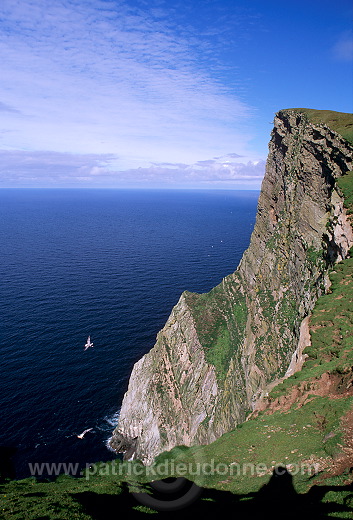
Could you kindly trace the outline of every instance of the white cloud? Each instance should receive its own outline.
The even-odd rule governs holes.
[[[81,178],[89,179],[92,177],[105,173],[109,163],[114,157],[110,155],[99,155],[91,154],[81,155],[65,153],[40,151],[36,152],[14,151],[0,150],[0,186],[6,186],[10,187],[19,186],[23,186],[28,180],[32,186],[44,186],[47,182],[54,186],[68,180],[80,181]]]
[[[194,163],[201,157],[221,156],[236,146],[240,153],[250,159],[256,158],[249,148],[252,133],[246,125],[252,110],[232,92],[227,91],[213,72],[221,70],[221,63],[217,59],[218,37],[224,43],[228,23],[219,28],[219,36],[213,37],[214,50],[208,33],[215,33],[217,21],[201,35],[196,34],[190,25],[178,26],[170,16],[172,7],[156,2],[153,8],[142,9],[142,1],[134,5],[125,1],[55,0],[1,0],[2,31],[0,35],[1,75],[0,95],[2,112],[1,147],[10,150],[20,149],[33,151],[48,150],[76,154],[112,154],[117,157],[112,167],[119,170],[150,167],[151,162]]]
[[[333,48],[333,54],[334,58],[340,61],[353,61],[353,36],[352,32],[344,32],[336,43]]]
[[[244,184],[255,189],[259,187],[264,174],[265,161],[249,161],[245,163],[236,162],[229,160],[233,153],[216,159],[198,161],[192,164],[168,163],[152,164],[147,167],[132,168],[121,171],[114,170],[112,166],[117,158],[112,155],[87,154],[83,155],[53,152],[0,151],[0,187],[36,187],[83,186],[96,187],[100,185],[110,187],[133,187],[140,186],[171,187],[231,187]]]
[[[19,111],[11,106],[4,103],[0,102],[0,112],[6,112],[15,113],[19,113]]]

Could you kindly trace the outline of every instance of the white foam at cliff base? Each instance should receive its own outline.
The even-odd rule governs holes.
[[[120,412],[120,407],[112,416],[108,416],[104,417],[104,419],[110,426],[115,427],[117,426],[119,420]]]

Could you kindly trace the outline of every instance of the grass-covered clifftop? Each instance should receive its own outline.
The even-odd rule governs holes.
[[[312,123],[317,124],[324,124],[339,134],[352,144],[353,144],[353,131],[352,114],[339,112],[328,110],[317,110],[305,108],[295,108],[290,110],[305,114]]]
[[[233,516],[241,518],[271,518],[283,514],[285,518],[353,518],[353,254],[342,261],[328,265],[330,284],[326,279],[326,293],[318,298],[310,316],[309,325],[311,343],[302,351],[306,359],[302,369],[286,379],[263,395],[256,410],[248,415],[246,421],[206,446],[177,447],[156,457],[156,467],[165,471],[155,475],[136,461],[96,465],[80,478],[61,476],[54,482],[38,481],[34,478],[0,483],[0,517],[9,520],[57,520],[62,519],[99,520],[121,515],[140,518],[148,514],[162,515],[142,504],[132,495],[132,491],[147,491],[154,496],[156,492],[146,483],[170,476],[183,476],[205,488],[203,492],[186,510],[165,513],[170,517],[209,514],[226,514],[231,507]],[[203,343],[210,342],[206,354],[219,369],[218,378],[224,381],[226,365],[231,358],[229,338],[222,328],[231,310],[231,276],[223,284],[230,299],[223,303],[221,287],[212,291],[210,296],[188,296],[195,299],[194,313],[198,315],[201,324],[204,309],[205,324],[217,333],[213,336],[206,333]],[[343,133],[353,124],[353,116],[329,111],[312,111],[308,109],[291,109],[290,112],[304,112],[310,121],[328,126],[336,131],[343,126]],[[353,213],[353,172],[344,171],[342,176],[330,181],[330,187],[342,196],[349,219]],[[270,296],[259,292],[258,299],[262,306],[261,314],[269,319],[275,317]],[[313,270],[324,257],[322,248],[306,246],[305,251]],[[263,243],[272,255],[278,246],[285,247],[279,236],[268,234]],[[294,145],[292,158],[296,161],[296,174],[305,175],[299,168],[303,161]],[[239,323],[244,325],[248,310],[242,305],[236,307]],[[326,225],[326,232],[331,235],[339,217],[333,213]],[[279,132],[274,138],[274,146],[286,148]],[[242,336],[245,330],[233,328],[229,333],[235,338]],[[289,226],[298,215],[293,213],[288,221],[284,219],[283,229]],[[282,217],[274,212],[270,214],[274,227]],[[160,501],[168,503],[169,493],[157,495]],[[273,265],[278,273],[284,265],[274,260]],[[321,148],[326,148],[321,134],[316,136]],[[262,329],[258,323],[259,330],[250,331],[256,336]],[[288,165],[288,176],[295,173]],[[284,188],[296,186],[283,183]],[[264,206],[270,210],[274,203]],[[218,327],[212,329],[213,319]],[[310,178],[305,185],[310,189]],[[235,300],[242,301],[244,294]],[[276,468],[283,468],[276,475]],[[276,198],[281,194],[272,192]]]

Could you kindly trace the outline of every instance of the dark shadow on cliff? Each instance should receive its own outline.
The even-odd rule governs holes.
[[[284,468],[282,474],[273,474],[270,480],[259,492],[246,495],[236,495],[229,492],[210,489],[203,489],[200,496],[190,506],[174,511],[158,511],[158,516],[185,520],[198,517],[202,515],[226,515],[235,519],[256,518],[266,519],[281,518],[292,520],[318,520],[332,518],[331,514],[353,513],[353,486],[313,486],[307,494],[297,494],[293,486],[292,477]],[[95,520],[101,520],[112,519],[128,515],[128,518],[139,518],[146,517],[147,512],[134,497],[128,483],[123,483],[122,487],[117,488],[117,496],[87,492],[72,495],[83,507],[84,511]],[[342,505],[332,502],[322,502],[323,497],[330,491],[337,492],[350,492]],[[168,501],[168,496],[159,495],[160,500]]]

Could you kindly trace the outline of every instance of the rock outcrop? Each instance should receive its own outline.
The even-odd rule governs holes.
[[[134,366],[121,409],[119,423],[110,440],[111,448],[125,452],[128,458],[137,458],[149,464],[157,454],[178,445],[207,444],[245,420],[270,384],[300,369],[304,359],[302,351],[308,339],[306,333],[307,320],[319,296],[327,290],[329,283],[327,273],[331,265],[347,256],[353,243],[352,229],[344,208],[342,195],[335,180],[353,168],[353,147],[340,135],[323,124],[312,124],[305,114],[292,110],[285,110],[276,114],[269,149],[266,171],[259,198],[256,222],[249,247],[244,254],[236,272],[224,278],[221,284],[206,294],[183,293],[163,329],[159,332],[155,346]]]

